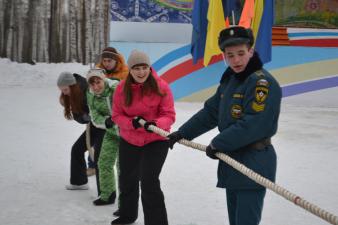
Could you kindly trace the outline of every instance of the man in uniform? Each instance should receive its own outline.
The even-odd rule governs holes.
[[[218,159],[215,155],[216,152],[224,153],[263,176],[274,182],[276,173],[276,154],[270,138],[276,133],[277,129],[282,93],[278,83],[270,73],[263,69],[263,65],[257,53],[252,48],[254,41],[251,31],[239,26],[232,26],[221,31],[219,37],[219,46],[223,53],[225,61],[229,67],[225,71],[215,94],[206,101],[203,108],[193,116],[176,131],[168,136],[171,149],[175,143],[182,138],[191,140],[217,126],[220,133],[213,138],[207,148],[206,155],[213,159]],[[226,189],[227,202],[230,225],[256,225],[260,223],[266,189],[219,159],[218,172],[218,178],[217,187]]]

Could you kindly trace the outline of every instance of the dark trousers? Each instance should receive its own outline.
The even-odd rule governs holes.
[[[86,184],[88,180],[86,172],[86,168],[85,153],[87,149],[86,142],[86,132],[85,130],[73,145],[71,150],[70,183],[75,185],[79,185]],[[90,124],[90,142],[95,151],[94,162],[97,164],[98,159],[104,134],[105,134],[105,130],[97,128]],[[100,193],[98,178],[98,174],[99,172],[96,166],[96,174],[98,194]]]
[[[258,225],[261,219],[262,212],[264,199],[266,191],[266,189],[259,189],[237,190],[230,190],[226,189],[227,198],[227,202],[229,221],[230,225]]]
[[[136,220],[138,213],[139,189],[139,181],[141,184],[141,199],[143,207],[144,217],[144,225],[168,225],[167,214],[164,200],[164,196],[160,186],[159,176],[168,152],[168,141],[156,141],[141,147],[135,146],[130,144],[121,138],[119,150],[120,170],[119,182],[120,186],[120,205],[119,209],[121,218],[127,218],[131,220]]]

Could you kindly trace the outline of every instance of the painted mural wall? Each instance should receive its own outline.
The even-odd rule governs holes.
[[[190,52],[191,30],[191,14],[192,0],[114,0],[112,4],[112,11],[111,32],[116,36],[121,35],[116,39],[112,39],[111,45],[115,47],[126,57],[130,54],[131,50],[135,48],[145,51],[150,57],[154,68],[162,78],[168,82],[172,89],[176,101],[203,101],[214,93],[219,82],[221,76],[227,65],[221,60],[216,61],[207,67],[200,67],[193,65]],[[337,0],[332,1],[318,0],[275,0],[275,21],[277,25],[298,26],[310,26],[324,28],[334,27],[331,29],[311,29],[287,28],[291,46],[272,46],[272,61],[265,66],[276,78],[283,87],[283,96],[286,97],[326,88],[338,88],[338,51]],[[237,0],[239,7],[243,6],[244,0]]]
[[[112,21],[138,22],[165,23],[191,23],[191,13],[193,4],[193,0],[115,0],[111,2],[111,7]]]
[[[111,41],[134,42],[155,42],[178,43],[189,43],[191,39],[192,28],[191,23],[193,0],[111,0],[111,18],[112,18],[110,26],[111,27],[110,38]]]
[[[276,17],[275,24],[280,25],[292,27],[300,27],[323,28],[338,28],[338,0],[275,0],[275,7]]]

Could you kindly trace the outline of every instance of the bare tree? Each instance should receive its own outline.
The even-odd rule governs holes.
[[[49,42],[49,60],[52,62],[56,62],[61,61],[61,48],[59,39],[60,33],[60,29],[59,31],[60,25],[60,21],[57,19],[60,18],[59,7],[59,0],[51,0],[51,9],[50,7],[51,16],[49,24],[49,35],[50,33]]]
[[[6,1],[4,19],[5,26],[4,29],[5,34],[4,37],[4,43],[3,47],[4,55],[8,57],[13,60],[14,60],[14,55],[12,51],[13,49],[9,46],[14,46],[13,41],[12,39],[14,35],[14,28],[15,30],[14,24],[13,17],[14,19],[13,13],[14,15],[14,6],[15,0],[13,1]]]
[[[4,38],[4,24],[5,26],[4,22],[5,6],[5,0],[0,0],[0,52],[3,46]]]
[[[0,0],[0,57],[7,57],[14,61],[23,62],[81,62],[85,64],[90,62],[91,55],[100,52],[108,44],[110,15],[109,17],[109,0],[101,1],[103,0]]]
[[[85,23],[82,23],[82,21],[86,21],[84,19],[84,12],[85,14],[84,8],[85,0],[80,0],[82,1],[78,1],[76,13],[76,36],[76,53],[78,60],[84,63],[84,64],[88,64],[85,61],[85,57],[82,53],[81,48],[81,46],[87,46],[84,44],[82,44],[83,34]]]
[[[91,57],[94,51],[93,45],[94,47],[93,38],[93,32],[91,20],[92,22],[93,18],[93,17],[91,13],[92,9],[92,0],[88,1],[85,0],[83,3],[84,5],[84,11],[83,18],[86,23],[84,24],[84,28],[82,33],[84,37],[83,40],[85,40],[84,43],[82,43],[85,47],[83,48],[83,52],[84,60],[86,63],[91,62]]]

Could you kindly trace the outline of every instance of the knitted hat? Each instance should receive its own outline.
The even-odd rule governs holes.
[[[248,44],[252,46],[254,42],[254,38],[251,29],[247,29],[243,27],[239,26],[232,26],[224,29],[220,32],[218,41],[219,47],[223,52],[225,47],[234,46],[242,44]]]
[[[148,56],[143,52],[137,50],[133,50],[130,54],[127,62],[129,69],[130,69],[136,65],[141,64],[145,64],[149,66],[150,66],[150,60]]]
[[[110,58],[116,60],[117,60],[119,54],[118,53],[115,48],[111,47],[108,47],[104,49],[101,54],[101,58]]]
[[[57,80],[57,86],[61,87],[62,86],[68,86],[76,84],[76,80],[73,74],[69,72],[62,72],[59,76]]]
[[[88,82],[90,78],[94,77],[98,77],[102,79],[106,78],[105,77],[105,75],[103,69],[96,68],[94,69],[90,69],[87,74],[86,77],[86,78]]]

